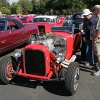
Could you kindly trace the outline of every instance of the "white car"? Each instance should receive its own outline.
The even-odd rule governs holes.
[[[59,22],[58,16],[54,15],[56,16],[48,15],[39,15],[35,17],[30,21],[35,22],[54,22],[52,23],[56,22],[55,23]]]

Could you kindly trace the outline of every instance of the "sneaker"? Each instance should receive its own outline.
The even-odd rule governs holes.
[[[92,66],[92,70],[99,71],[99,67],[98,66],[94,66],[93,68]]]
[[[100,69],[97,65],[96,70],[97,71],[99,71]]]
[[[93,73],[94,76],[99,76],[100,74],[100,68],[99,71]]]
[[[89,66],[90,64],[89,63],[85,63],[85,66]]]

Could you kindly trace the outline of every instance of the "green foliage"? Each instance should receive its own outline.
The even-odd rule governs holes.
[[[17,12],[17,7],[18,3],[17,2],[13,2],[11,5],[10,9],[12,14],[17,14],[17,13],[16,10]]]
[[[10,4],[9,4],[8,0],[0,0],[0,8],[3,7],[5,7],[9,9],[10,8]]]
[[[38,14],[72,14],[76,12],[80,12],[84,9],[87,8],[91,10],[92,10],[93,6],[97,4],[100,4],[100,0],[18,0],[18,2],[14,2],[10,5],[8,1],[10,0],[0,0],[0,8],[5,7],[9,10],[10,8],[11,13],[16,14],[20,13],[21,14],[35,13]]]
[[[2,13],[3,14],[10,14],[10,10],[8,8],[4,7],[3,6],[0,10]]]
[[[32,1],[33,8],[32,12],[35,13],[39,12],[41,14],[45,14],[47,12],[46,5],[46,4],[48,0],[32,0],[31,3]]]
[[[22,8],[20,5],[18,5],[16,11],[17,14],[22,14],[23,13]]]
[[[18,2],[18,6],[19,4],[22,9],[23,14],[27,14],[31,12],[32,10],[32,2],[31,4],[30,0],[19,0]]]

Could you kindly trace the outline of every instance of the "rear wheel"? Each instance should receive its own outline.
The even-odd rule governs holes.
[[[10,83],[12,79],[15,79],[13,78],[17,75],[14,74],[14,71],[16,71],[17,67],[16,59],[15,58],[11,56],[12,57],[3,57],[5,58],[1,59],[0,64],[0,80],[4,82],[5,84],[9,84]]]
[[[79,77],[80,73],[79,64],[77,62],[73,62],[69,64],[71,65],[68,66],[68,69],[66,73],[65,82],[65,87],[69,95],[73,95],[76,91],[78,87],[79,81]]]

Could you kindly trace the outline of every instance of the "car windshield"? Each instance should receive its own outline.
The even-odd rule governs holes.
[[[53,22],[52,19],[48,18],[35,18],[34,17],[33,22]]]
[[[5,27],[5,21],[0,21],[0,31],[4,31]]]
[[[52,32],[53,31],[66,32],[73,33],[73,31],[72,27],[68,26],[64,26],[62,27],[51,27]]]
[[[68,15],[65,20],[70,20],[71,18],[72,17],[68,17]]]
[[[73,15],[73,20],[84,20],[84,18],[82,14],[83,13],[78,13]]]

